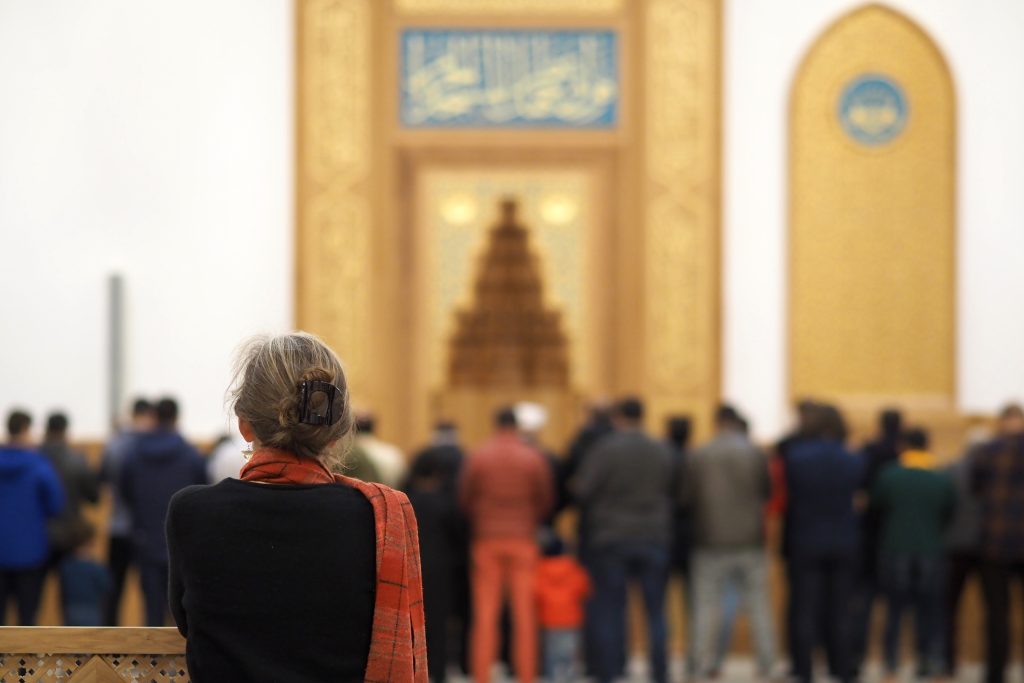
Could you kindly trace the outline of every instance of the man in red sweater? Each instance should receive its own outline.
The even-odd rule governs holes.
[[[502,409],[496,415],[496,433],[469,457],[460,484],[460,503],[471,526],[471,576],[474,610],[471,644],[471,669],[476,683],[488,683],[498,648],[498,625],[503,595],[506,591],[510,597],[513,637],[513,659],[517,676],[522,683],[532,683],[536,676],[537,662],[537,630],[533,586],[538,554],[535,536],[538,525],[553,505],[554,489],[551,471],[541,454],[522,440],[517,432],[514,412],[510,409]]]

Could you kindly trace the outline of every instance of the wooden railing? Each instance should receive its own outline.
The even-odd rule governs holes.
[[[175,628],[86,628],[64,627],[0,627],[0,683],[138,683],[189,683],[185,660],[185,642]]]

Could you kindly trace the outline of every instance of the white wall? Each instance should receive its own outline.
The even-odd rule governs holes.
[[[212,436],[226,427],[223,399],[233,349],[247,334],[286,328],[292,321],[292,10],[288,0],[144,0],[6,0],[0,4],[0,391],[0,411],[25,405],[38,416],[55,406],[69,410],[76,435],[94,438],[105,434],[107,397],[105,279],[112,271],[124,274],[127,287],[127,395],[175,393],[183,405],[183,428],[194,437]]]
[[[993,412],[1007,398],[1024,399],[1024,125],[1024,4],[1018,0],[891,0],[888,5],[914,19],[939,45],[951,67],[957,93],[959,121],[958,401],[962,410]],[[837,18],[863,4],[848,0],[727,0],[725,22],[724,279],[723,283],[724,395],[749,411],[758,436],[776,436],[788,420],[787,392],[786,251],[787,104],[797,65],[818,36]]]

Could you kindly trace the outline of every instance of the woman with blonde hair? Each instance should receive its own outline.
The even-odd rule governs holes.
[[[419,554],[416,521],[406,496],[387,487],[333,474],[331,470],[342,458],[354,425],[345,375],[335,353],[314,335],[296,333],[254,338],[240,351],[231,396],[241,433],[253,450],[238,479],[230,478],[212,486],[193,486],[176,493],[167,514],[171,609],[182,635],[187,638],[187,662],[192,681],[306,682],[347,681],[426,683],[427,670]]]

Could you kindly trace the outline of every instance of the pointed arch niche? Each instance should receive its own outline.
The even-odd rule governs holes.
[[[875,406],[891,400],[912,407],[950,410],[955,400],[955,96],[948,66],[933,41],[912,20],[886,7],[871,4],[842,17],[815,42],[799,68],[791,94],[789,131],[790,279],[790,395],[831,397],[849,405]]]

